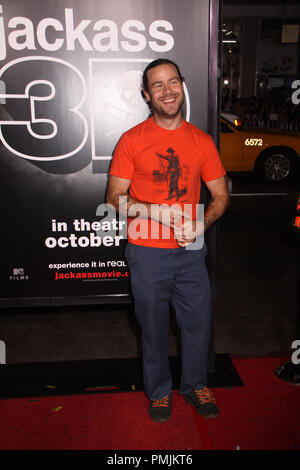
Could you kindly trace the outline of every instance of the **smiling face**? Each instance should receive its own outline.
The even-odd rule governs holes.
[[[147,100],[151,102],[151,106],[153,111],[153,114],[156,119],[171,120],[182,116],[182,109],[184,98],[183,84],[175,67],[171,64],[163,64],[149,70],[147,73],[148,83],[148,90],[143,90]]]

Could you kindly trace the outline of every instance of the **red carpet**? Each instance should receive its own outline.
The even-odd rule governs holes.
[[[230,390],[215,389],[214,392],[221,409],[221,414],[218,420],[210,421],[205,421],[208,432],[211,437],[212,448],[223,450],[234,449],[238,448],[242,450],[300,450],[300,385],[296,385],[285,382],[278,378],[273,372],[285,361],[281,358],[269,358],[267,359],[245,359],[233,360],[244,386]]]
[[[149,420],[147,411],[148,401],[143,392],[89,394],[0,400],[0,450],[176,450],[188,451],[201,450],[300,450],[300,385],[293,385],[279,379],[275,374],[274,370],[285,361],[281,358],[268,358],[266,359],[237,359],[233,361],[244,385],[230,389],[217,388],[213,390],[220,408],[220,415],[217,419],[207,420],[201,418],[174,390],[172,419],[167,423],[158,424]]]

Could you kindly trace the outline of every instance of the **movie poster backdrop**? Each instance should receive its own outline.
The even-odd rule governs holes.
[[[140,93],[141,73],[149,62],[162,56],[177,61],[185,78],[185,119],[207,131],[209,68],[209,0],[183,2],[179,0],[55,0],[12,0],[5,2],[0,0],[0,164],[1,186],[1,305],[18,305],[26,300],[28,304],[76,303],[82,300],[99,301],[108,297],[127,298],[129,291],[129,274],[123,252],[126,241],[126,221],[111,213],[105,205],[107,174],[114,147],[123,132],[146,118],[149,111]]]

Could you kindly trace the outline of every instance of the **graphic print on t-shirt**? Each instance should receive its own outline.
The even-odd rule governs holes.
[[[163,155],[157,152],[156,154],[159,160],[158,164],[160,169],[153,170],[153,178],[155,183],[157,187],[157,192],[165,192],[166,190],[165,184],[167,187],[167,200],[175,199],[177,201],[187,192],[187,188],[184,184],[185,174],[185,166],[183,169],[178,156],[173,148],[169,147],[166,151],[166,154]]]

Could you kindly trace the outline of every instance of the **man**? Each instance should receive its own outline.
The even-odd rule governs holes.
[[[158,422],[167,421],[171,415],[172,381],[169,368],[168,351],[169,303],[173,304],[180,329],[182,345],[180,394],[205,417],[214,417],[218,415],[218,409],[213,395],[206,387],[207,361],[210,325],[210,286],[205,262],[206,246],[199,242],[204,233],[226,210],[229,200],[224,170],[212,138],[183,119],[182,108],[184,100],[183,78],[177,65],[168,59],[159,59],[152,62],[146,67],[143,77],[143,93],[153,114],[142,123],[123,134],[116,147],[111,165],[106,201],[111,204],[120,212],[134,219],[128,223],[128,242],[125,252],[131,275],[131,285],[136,317],[142,332],[143,370],[145,391],[150,401],[149,410],[151,418]],[[170,180],[159,175],[170,172],[170,157],[163,172],[160,167],[163,160],[157,156],[166,154],[170,148],[177,158],[177,168],[181,170],[181,181],[185,188],[182,194],[170,189]],[[197,218],[197,205],[199,201],[201,178],[205,181],[212,199],[205,212],[204,220]]]
[[[157,154],[158,157],[168,161],[168,168],[165,174],[169,175],[169,192],[168,199],[172,199],[175,193],[177,201],[179,199],[181,194],[178,185],[179,179],[182,174],[182,170],[181,170],[178,158],[174,153],[174,150],[171,148],[167,149],[168,155],[165,156],[158,153]]]

